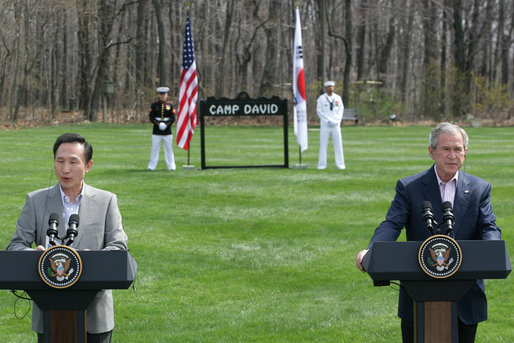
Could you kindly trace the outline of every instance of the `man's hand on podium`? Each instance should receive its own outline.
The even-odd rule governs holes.
[[[44,246],[40,245],[39,245],[33,250],[40,251],[44,251],[46,250]]]
[[[364,257],[368,251],[366,248],[365,250],[361,250],[358,254],[356,260],[356,264],[357,268],[363,272],[366,272],[362,265],[362,261]]]

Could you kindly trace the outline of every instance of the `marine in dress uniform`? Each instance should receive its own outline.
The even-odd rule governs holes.
[[[326,92],[320,96],[317,101],[317,114],[320,119],[320,145],[318,165],[318,169],[326,169],[327,165],[327,149],[330,136],[332,136],[335,156],[335,164],[338,169],[346,169],[345,165],[340,125],[343,115],[344,105],[340,96],[334,93],[335,81],[328,81],[324,83]]]
[[[165,160],[168,170],[175,170],[176,168],[172,146],[172,133],[171,126],[175,120],[175,110],[172,103],[167,101],[167,97],[169,89],[168,87],[160,87],[156,89],[159,94],[159,101],[152,104],[149,114],[149,120],[153,123],[151,156],[148,165],[149,170],[155,170],[158,163],[161,143],[163,141],[165,156]]]

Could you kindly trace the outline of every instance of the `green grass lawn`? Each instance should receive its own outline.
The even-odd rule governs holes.
[[[275,168],[217,169],[185,171],[179,169],[187,162],[187,152],[174,146],[178,171],[167,172],[162,155],[156,172],[146,171],[151,145],[151,125],[82,125],[0,131],[0,248],[4,249],[12,236],[28,192],[54,184],[52,147],[57,135],[66,132],[79,132],[94,145],[93,168],[87,175],[86,183],[117,193],[130,250],[139,266],[135,289],[114,291],[116,326],[112,342],[401,342],[397,306],[397,287],[374,287],[370,278],[355,268],[355,257],[358,251],[366,247],[375,228],[383,219],[393,197],[396,179],[428,169],[433,163],[427,152],[429,127],[362,127],[346,126],[342,127],[346,171],[336,170],[333,160],[333,148],[329,146],[329,168],[321,172],[316,169],[320,131],[309,130],[309,148],[301,158],[309,167],[302,170]],[[470,146],[464,171],[484,178],[492,184],[492,202],[510,252],[514,256],[514,236],[511,230],[514,222],[514,128],[466,128],[470,137]],[[206,133],[208,165],[283,163],[282,128],[254,127],[209,127]],[[514,342],[514,286],[510,277],[506,280],[486,280],[490,320],[479,325],[477,342]],[[36,342],[30,328],[31,319],[28,301],[19,301],[6,290],[0,290],[0,342]],[[200,129],[192,140],[191,164],[200,167]],[[290,166],[299,162],[296,139],[290,130]]]

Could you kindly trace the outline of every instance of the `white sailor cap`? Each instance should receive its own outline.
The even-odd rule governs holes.
[[[333,81],[326,81],[324,84],[325,87],[331,86],[335,86],[335,82]]]
[[[155,90],[157,90],[157,92],[163,94],[169,92],[169,88],[167,87],[159,87]]]

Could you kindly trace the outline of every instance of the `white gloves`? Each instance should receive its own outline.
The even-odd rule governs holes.
[[[162,131],[166,130],[167,126],[166,123],[162,122],[160,122],[159,125],[159,129]]]

